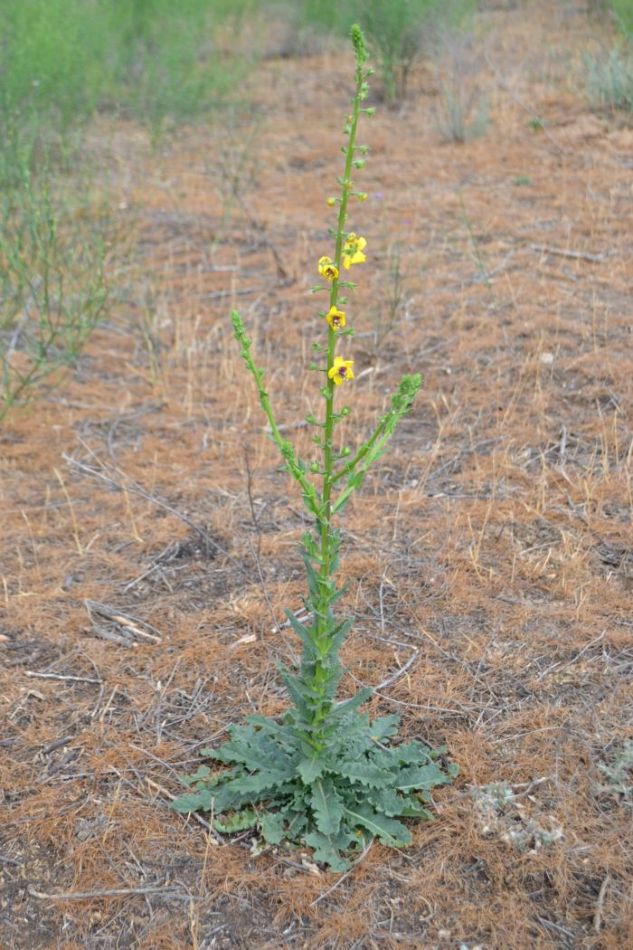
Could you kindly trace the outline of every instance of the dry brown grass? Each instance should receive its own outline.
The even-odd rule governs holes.
[[[402,116],[381,112],[365,134],[373,150],[364,185],[374,198],[357,213],[373,254],[356,301],[354,426],[368,426],[401,372],[423,370],[425,390],[384,461],[346,515],[343,571],[356,624],[344,656],[351,680],[377,684],[417,654],[405,675],[374,697],[372,709],[402,713],[404,733],[447,745],[462,771],[456,785],[437,795],[437,821],[414,827],[415,846],[401,853],[374,846],[362,864],[342,880],[302,864],[302,856],[273,852],[253,858],[248,838],[219,845],[202,825],[169,812],[167,803],[203,748],[249,711],[276,714],[285,704],[274,664],[298,649],[287,629],[273,631],[287,607],[299,607],[304,580],[296,547],[304,517],[274,456],[225,319],[230,305],[242,309],[284,421],[292,424],[313,407],[314,379],[302,371],[315,327],[306,266],[322,252],[349,65],[329,52],[308,61],[265,62],[258,77],[266,119],[258,144],[258,190],[248,195],[251,222],[236,211],[229,220],[208,161],[223,148],[219,130],[191,130],[159,157],[143,152],[135,132],[118,128],[110,146],[120,150],[122,216],[135,236],[133,255],[115,276],[120,301],[71,379],[10,419],[0,433],[2,728],[1,939],[6,947],[355,947],[618,948],[633,945],[632,805],[610,789],[599,764],[612,763],[633,731],[632,530],[630,223],[630,129],[589,114],[570,77],[589,28],[577,9],[556,4],[489,13],[488,53],[512,93],[493,85],[492,127],[485,137],[461,146],[441,144],[430,121],[433,99],[424,74]],[[384,307],[383,266],[396,236],[400,240],[405,294],[392,335],[378,348],[363,315]],[[500,781],[513,791],[506,808],[490,814],[481,803],[486,787]],[[533,132],[521,101],[546,121],[546,135]],[[533,829],[563,830],[542,847]],[[107,606],[111,615],[86,612],[86,600]],[[272,249],[282,257],[289,279],[279,278]],[[508,835],[527,831],[523,851]],[[305,450],[306,431],[292,430]]]

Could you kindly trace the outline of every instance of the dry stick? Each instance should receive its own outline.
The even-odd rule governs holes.
[[[152,565],[140,575],[135,578],[123,587],[123,591],[127,592],[151,574],[156,570],[161,567],[161,562],[160,558],[171,548],[172,542],[170,543]]]
[[[40,892],[29,886],[27,889],[29,894],[36,898],[46,900],[84,900],[98,898],[102,898],[159,893],[173,893],[173,889],[164,885],[129,888],[101,889],[90,891],[86,891],[51,893]]]
[[[64,746],[77,737],[73,734],[54,739],[38,751],[37,755],[47,755],[56,750]]]
[[[246,288],[238,290],[234,289],[225,291],[216,291],[205,294],[205,299],[212,300],[231,298],[234,296],[244,296],[261,292],[269,292],[271,287],[262,285],[254,288]]]
[[[556,923],[540,916],[536,914],[536,919],[544,926],[549,929],[562,933],[567,936],[573,939],[575,935],[571,931]]]
[[[393,674],[378,684],[374,689],[379,690],[383,689],[391,685],[404,675],[404,674],[419,657],[419,651],[412,648],[414,651],[408,660]]]
[[[600,932],[602,924],[602,916],[603,906],[607,888],[610,882],[610,876],[608,872],[603,881],[598,895],[596,909],[593,920],[593,928],[596,933]]]
[[[535,244],[531,244],[531,248],[536,251],[560,256],[574,259],[585,260],[594,263],[603,263],[606,259],[605,255],[599,254],[594,254],[583,252],[552,247],[547,245]]]
[[[573,656],[570,660],[563,664],[555,663],[542,672],[537,678],[537,682],[541,680],[547,675],[554,670],[561,671],[567,668],[577,661],[582,656],[592,647],[602,641],[606,634],[606,630],[603,630],[600,634],[588,643]]]
[[[28,670],[24,672],[27,677],[32,677],[65,681],[82,682],[100,685],[102,685],[102,680],[98,679],[69,675],[64,675],[52,673],[37,672]]]
[[[90,619],[94,623],[93,616],[93,612],[98,615],[117,624],[126,630],[134,637],[140,637],[153,643],[162,643],[162,637],[156,629],[150,624],[135,617],[126,615],[120,611],[97,602],[85,598],[84,603]],[[145,625],[156,632],[151,634],[141,629],[140,624]]]

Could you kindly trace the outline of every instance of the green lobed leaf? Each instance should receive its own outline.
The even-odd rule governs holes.
[[[279,844],[285,835],[284,826],[284,819],[282,815],[277,813],[261,815],[258,821],[259,826],[262,836],[268,844]]]
[[[328,836],[316,831],[306,834],[304,839],[306,844],[313,849],[315,860],[328,865],[334,871],[346,871],[350,866],[350,862],[341,856],[337,845]]]
[[[245,809],[225,818],[220,819],[214,819],[213,824],[214,828],[218,831],[225,834],[229,834],[244,830],[254,826],[257,822],[257,813],[251,809]]]
[[[186,785],[191,786],[201,783],[207,784],[210,782],[217,781],[217,777],[212,777],[210,768],[205,765],[200,765],[195,773],[185,776],[181,779]]]
[[[422,743],[414,740],[393,747],[390,752],[395,760],[402,764],[411,764],[420,765],[432,762],[436,756],[435,751]]]
[[[336,835],[339,831],[344,812],[342,801],[336,790],[334,783],[329,776],[314,782],[312,790],[311,803],[318,830],[326,835]]]
[[[241,776],[233,780],[232,785],[241,793],[257,794],[272,789],[285,786],[295,777],[294,769],[281,770],[265,769],[261,769],[254,773]]]
[[[289,755],[294,754],[299,747],[299,743],[296,732],[285,723],[279,723],[274,720],[267,717],[257,716],[249,716],[247,720],[247,724],[246,728],[256,727],[259,732],[264,735],[273,742],[275,746],[281,749]]]
[[[200,791],[185,793],[175,798],[171,803],[171,807],[178,812],[184,814],[200,811],[211,811],[214,795],[210,789],[201,789]]]
[[[387,816],[421,818],[432,821],[433,816],[422,804],[417,796],[400,793],[392,788],[384,789],[368,790],[367,798],[377,811],[383,812]]]
[[[391,773],[373,765],[366,760],[344,760],[336,762],[328,761],[328,769],[334,773],[366,786],[378,788],[388,786],[392,778]]]
[[[378,741],[391,737],[396,734],[400,723],[400,717],[396,714],[391,714],[384,717],[378,718],[371,723],[371,740]]]
[[[411,840],[411,834],[405,825],[393,818],[388,817],[366,806],[357,806],[353,808],[345,808],[345,813],[356,825],[360,825],[365,828],[373,835],[389,846],[398,847],[410,844]]]
[[[308,823],[308,820],[306,816],[306,809],[304,804],[301,812],[297,812],[288,818],[288,825],[286,831],[286,836],[289,841],[297,841],[305,829]]]
[[[344,719],[350,712],[358,708],[372,696],[373,690],[368,687],[362,689],[353,697],[336,705],[332,711],[331,715],[333,719],[338,720]]]
[[[440,769],[436,763],[431,763],[421,766],[412,766],[401,770],[394,783],[397,788],[404,791],[411,790],[430,789],[439,785],[447,784],[450,780],[449,776]]]
[[[313,782],[322,775],[325,764],[323,760],[317,757],[308,759],[304,759],[297,764],[297,771],[305,785],[312,785]]]
[[[309,656],[314,657],[318,656],[318,650],[314,640],[314,628],[301,623],[292,611],[286,609],[285,613],[293,631],[301,640]]]
[[[392,788],[382,788],[368,790],[367,797],[372,806],[378,811],[392,817],[402,815],[402,809],[405,803],[404,799],[397,791]]]

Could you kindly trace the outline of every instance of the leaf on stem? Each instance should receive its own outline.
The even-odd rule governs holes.
[[[311,803],[317,827],[319,831],[326,835],[336,835],[339,830],[344,813],[342,800],[338,794],[331,778],[327,777],[314,782],[312,790]]]

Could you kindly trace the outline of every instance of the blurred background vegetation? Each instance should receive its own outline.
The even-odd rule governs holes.
[[[107,313],[106,281],[107,213],[84,213],[90,201],[91,150],[81,148],[90,120],[96,115],[129,120],[146,129],[153,144],[178,123],[207,120],[214,111],[247,105],[247,80],[261,56],[301,56],[343,39],[354,21],[362,25],[378,73],[371,92],[393,107],[406,99],[411,69],[423,57],[432,64],[439,92],[434,110],[436,126],[443,138],[456,142],[481,133],[487,123],[487,105],[477,86],[477,51],[472,43],[472,24],[478,0],[4,0],[0,2],[0,419],[8,406],[24,399],[33,383],[76,358],[93,325]],[[590,101],[599,109],[633,111],[633,0],[590,0],[589,13],[601,21],[602,44],[585,57],[585,82]],[[270,29],[275,23],[283,25],[283,42],[270,45]]]
[[[347,35],[352,22],[359,21],[365,30],[381,74],[386,98],[392,102],[405,93],[408,70],[423,48],[425,36],[438,21],[458,23],[475,8],[475,0],[388,0],[299,0],[289,5],[251,0],[24,0],[0,5],[0,113],[6,146],[20,147],[22,158],[35,147],[42,148],[79,127],[97,110],[134,118],[158,132],[166,118],[182,122],[204,114],[237,94],[241,79],[258,55],[256,31],[247,18],[259,15],[291,17],[297,30],[310,29],[333,35]],[[230,34],[243,37],[231,53],[219,38]],[[250,28],[253,33],[250,49],[247,35]]]

